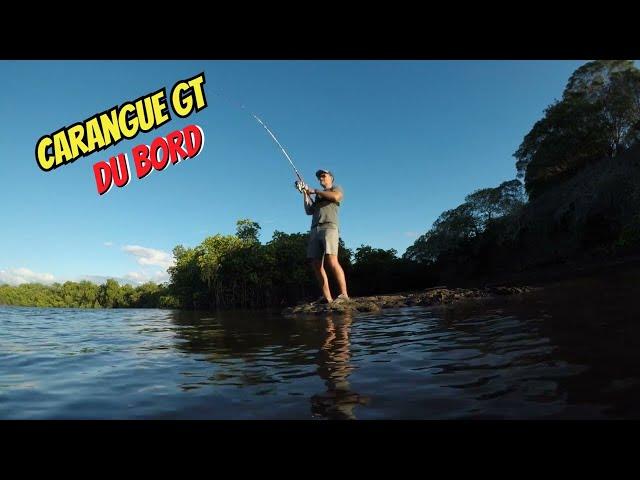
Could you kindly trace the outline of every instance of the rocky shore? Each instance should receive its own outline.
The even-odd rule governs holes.
[[[451,303],[465,299],[493,297],[497,296],[522,294],[534,290],[534,287],[522,286],[500,286],[480,288],[449,288],[445,286],[438,286],[415,292],[397,294],[362,297],[353,297],[347,301],[329,304],[313,303],[303,303],[283,310],[283,315],[337,313],[375,312],[385,308],[392,308],[412,306],[431,306]]]

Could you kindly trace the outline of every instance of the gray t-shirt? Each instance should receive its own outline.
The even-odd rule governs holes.
[[[316,200],[313,206],[310,208],[313,213],[311,228],[318,226],[322,228],[334,228],[339,229],[339,222],[338,213],[340,202],[335,202],[316,196]],[[338,185],[334,185],[326,191],[339,192],[343,193],[343,189]]]

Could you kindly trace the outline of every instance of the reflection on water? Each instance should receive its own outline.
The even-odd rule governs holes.
[[[602,280],[581,280],[520,297],[470,302],[437,309],[404,308],[369,314],[288,319],[273,313],[239,311],[222,313],[157,310],[107,310],[43,309],[0,307],[0,418],[163,418],[264,419],[271,418],[324,419],[559,418],[640,418],[640,308],[635,300],[635,278],[622,275]]]
[[[330,419],[356,419],[354,410],[357,405],[365,405],[369,402],[369,398],[352,391],[348,379],[354,368],[350,362],[351,356],[349,335],[353,319],[349,314],[334,320],[330,315],[320,320],[325,330],[325,339],[318,353],[318,374],[325,382],[328,391],[321,394],[312,395],[311,400],[313,413]]]

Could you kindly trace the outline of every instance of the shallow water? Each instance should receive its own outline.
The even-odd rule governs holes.
[[[526,295],[432,309],[414,307],[354,316],[319,316],[291,320],[272,313],[240,312],[219,313],[137,309],[112,310],[51,309],[0,307],[0,419],[313,419],[608,418],[640,418],[640,313],[628,282],[583,281]]]

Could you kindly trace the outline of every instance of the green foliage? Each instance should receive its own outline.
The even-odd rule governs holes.
[[[206,299],[202,298],[206,293],[206,285],[202,278],[199,265],[199,258],[202,253],[202,249],[188,248],[178,245],[173,250],[175,264],[167,270],[171,278],[171,283],[170,288],[172,293],[178,301],[180,307],[189,309],[196,308],[203,303]]]
[[[432,269],[428,266],[406,258],[399,258],[395,249],[386,249],[375,248],[368,245],[362,245],[355,250],[354,259],[348,276],[350,293],[358,296],[406,291],[431,285],[437,280]]]
[[[52,307],[89,308],[156,308],[161,306],[160,298],[168,294],[167,287],[150,282],[136,287],[126,284],[121,286],[114,279],[109,279],[103,285],[97,285],[89,281],[57,283],[50,285],[44,285],[35,283],[23,284],[16,286],[0,285],[0,304],[22,306]],[[171,308],[175,308],[175,303],[168,302]]]
[[[258,223],[249,219],[242,219],[237,221],[237,225],[236,236],[242,240],[253,243],[259,243],[259,232],[261,228]]]
[[[546,109],[544,118],[537,122],[525,138],[515,155],[518,160],[517,165],[520,176],[524,176],[526,189],[530,197],[535,198],[550,186],[568,178],[589,163],[610,153],[610,141],[608,137],[606,124],[599,105],[580,97],[557,102]]]
[[[307,234],[296,233],[292,234],[275,231],[271,240],[263,245],[258,240],[259,224],[248,219],[238,221],[237,235],[216,235],[205,238],[196,248],[188,249],[178,245],[174,250],[175,265],[168,269],[171,278],[170,297],[164,299],[165,304],[180,308],[197,309],[243,307],[261,307],[291,302],[309,296],[315,287],[315,280],[306,259]]]
[[[105,308],[110,308],[122,306],[124,303],[123,294],[120,289],[118,282],[112,279],[108,279],[106,283],[100,286],[98,293],[98,301],[101,306]]]
[[[312,291],[315,281],[306,258],[306,252],[308,240],[308,234],[298,233],[289,234],[275,230],[271,240],[265,245],[264,254],[266,264],[269,268],[270,283],[278,292],[274,294],[280,298],[280,304],[295,298],[300,298]]]
[[[480,230],[484,230],[492,220],[512,214],[518,211],[525,202],[525,196],[522,184],[519,180],[516,179],[504,182],[497,187],[481,189],[474,192],[465,197],[465,203],[469,205],[468,211],[474,222]]]
[[[524,178],[527,192],[531,198],[536,198],[549,188],[571,177],[588,164],[603,157],[615,157],[637,142],[640,132],[640,73],[630,60],[619,61],[602,60],[587,63],[576,70],[569,80],[561,100],[555,102],[546,109],[544,117],[535,124],[514,154],[519,178]]]
[[[583,95],[593,100],[599,97],[603,88],[605,88],[613,75],[636,70],[632,60],[600,60],[589,62],[576,69],[569,79],[563,93],[564,98],[576,95]]]
[[[369,246],[362,245],[357,248],[355,253],[354,258],[356,264],[383,265],[396,259],[397,259],[397,251],[393,249],[386,250]]]
[[[169,294],[161,296],[159,301],[158,308],[171,309],[180,309],[180,302],[178,298],[173,295]]]
[[[432,264],[438,261],[444,253],[452,253],[467,247],[475,241],[493,224],[498,220],[507,217],[516,215],[525,203],[525,197],[522,184],[518,179],[504,182],[497,187],[481,189],[467,196],[464,203],[453,209],[443,212],[434,223],[431,229],[417,239],[406,251],[403,258],[421,263]]]
[[[396,250],[392,249],[386,250],[365,245],[362,245],[356,249],[354,256],[354,263],[351,276],[353,293],[360,294],[364,291],[370,293],[379,293],[384,290],[392,290],[398,287],[389,282],[390,276],[397,268],[398,259]]]

